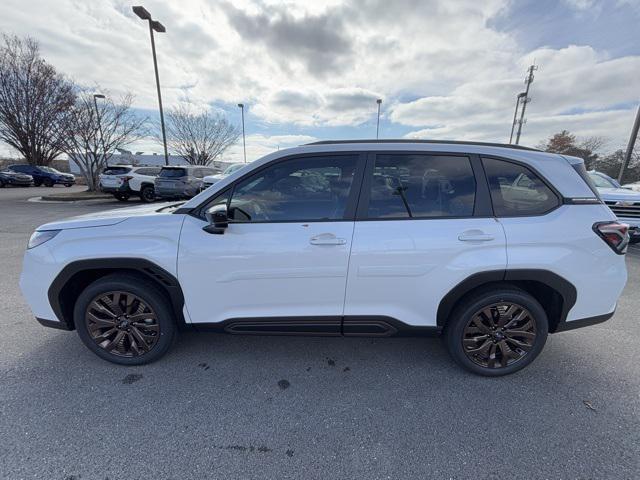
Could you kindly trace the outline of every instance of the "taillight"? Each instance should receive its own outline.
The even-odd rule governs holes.
[[[630,239],[628,231],[630,227],[626,224],[614,221],[610,222],[598,222],[593,225],[593,229],[616,253],[621,255],[626,253],[627,247]]]

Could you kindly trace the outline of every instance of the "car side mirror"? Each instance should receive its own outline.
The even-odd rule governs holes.
[[[205,212],[205,216],[209,224],[202,228],[203,230],[211,234],[224,234],[225,230],[228,226],[228,215],[226,205],[222,204],[223,205],[215,205],[211,207]]]

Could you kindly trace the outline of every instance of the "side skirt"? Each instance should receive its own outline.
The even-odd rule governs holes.
[[[196,331],[204,331],[234,334],[258,335],[330,336],[375,337],[409,336],[438,336],[441,332],[441,327],[431,326],[411,326],[393,318],[380,316],[345,316],[330,316],[328,317],[294,317],[272,318],[237,318],[218,323],[207,323],[191,324],[191,328]]]

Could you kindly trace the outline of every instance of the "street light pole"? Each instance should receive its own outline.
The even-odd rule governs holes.
[[[169,165],[165,127],[161,93],[157,61],[154,36],[154,31],[161,33],[165,33],[166,29],[159,21],[153,20],[151,15],[143,6],[132,6],[133,11],[140,19],[148,21],[151,43],[153,62],[154,67],[159,107],[165,161],[165,165]]]
[[[246,148],[245,131],[244,110],[244,103],[240,103],[236,105],[241,109],[242,127],[243,143],[244,159],[244,163],[246,163]]]
[[[101,99],[105,99],[105,95],[101,94],[94,94],[93,97],[96,113],[98,125],[98,129],[100,134],[101,142],[103,150],[103,156],[105,159],[105,163],[106,161],[106,151],[104,141],[104,137],[101,125],[101,119],[97,103],[97,99],[99,98]]]
[[[380,115],[380,111],[381,107],[382,99],[378,99],[376,100],[377,106],[377,118],[376,135],[376,139],[380,138],[379,137],[379,129]]]

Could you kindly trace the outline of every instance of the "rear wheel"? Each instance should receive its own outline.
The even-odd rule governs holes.
[[[65,187],[70,187],[74,184],[67,183],[66,185],[65,183]]]
[[[141,188],[140,193],[140,200],[146,203],[150,203],[154,201],[155,199],[155,194],[154,187],[150,185],[146,185]]]
[[[38,187],[42,185],[42,181],[38,179],[37,181],[35,178],[33,182],[35,187]]]
[[[453,313],[445,329],[445,342],[450,353],[456,362],[466,369],[474,373],[486,376],[499,376],[513,373],[525,367],[537,357],[544,347],[548,331],[548,320],[544,310],[537,300],[521,289],[505,285],[504,287],[481,290],[462,300]]]
[[[50,178],[45,178],[43,181],[44,186],[47,187],[53,187],[54,185],[54,184],[53,180],[49,179]]]
[[[127,201],[130,197],[131,196],[127,193],[115,193],[114,196],[117,200],[122,201]]]
[[[140,365],[154,361],[164,355],[171,346],[176,330],[170,306],[162,292],[153,284],[141,278],[124,274],[113,274],[96,281],[86,288],[78,298],[74,310],[74,321],[80,338],[87,347],[100,357],[111,362],[124,365]]]

